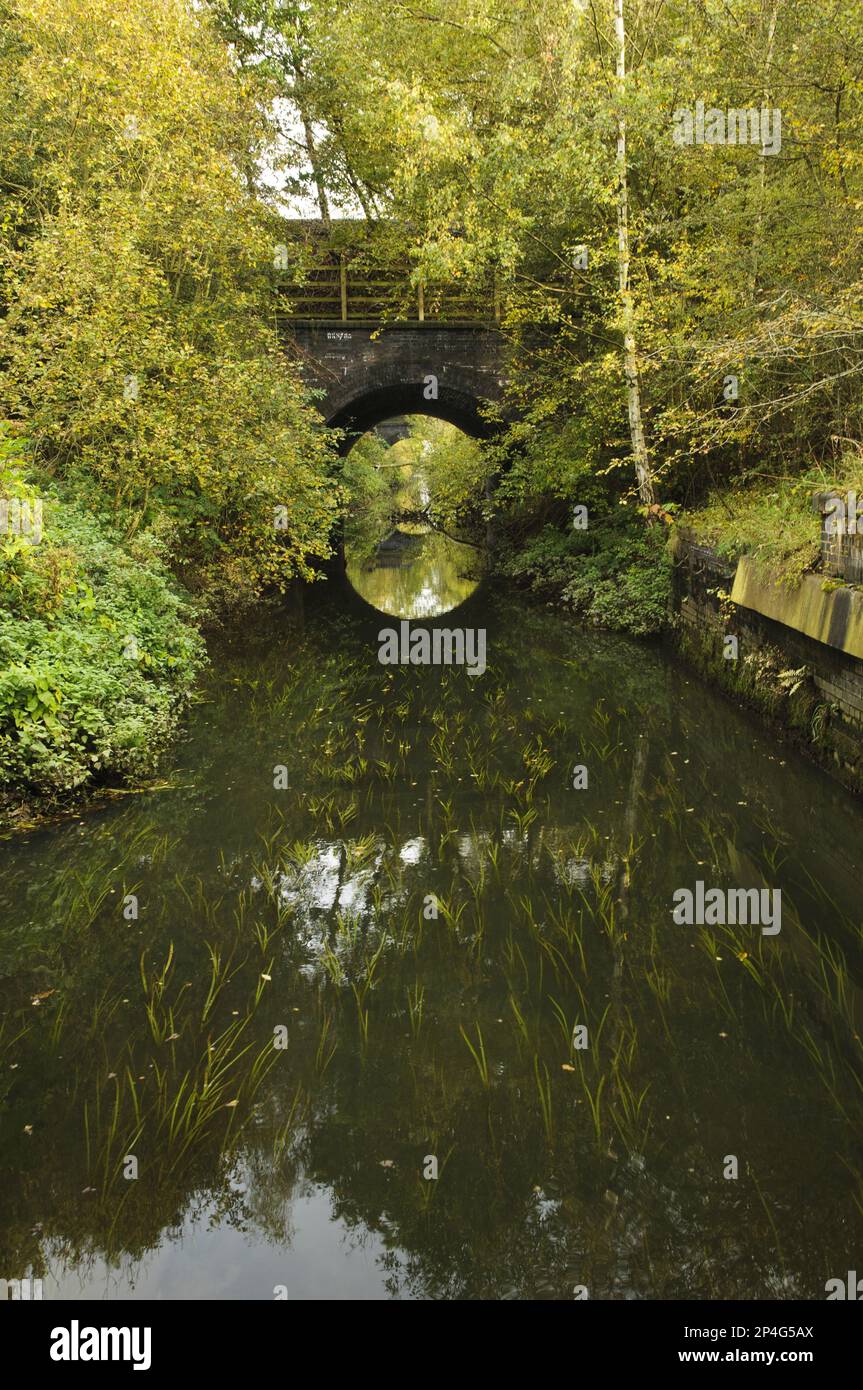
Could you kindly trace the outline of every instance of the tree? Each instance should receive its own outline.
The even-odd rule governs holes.
[[[215,585],[223,596],[255,593],[264,584],[312,573],[309,560],[329,554],[330,532],[341,500],[325,435],[272,326],[273,217],[249,171],[260,165],[276,135],[261,104],[261,84],[243,72],[205,14],[171,0],[34,0],[12,6],[0,56],[0,127],[4,133],[0,183],[16,200],[2,245],[2,392],[10,410],[27,424],[38,466],[65,482],[128,534],[154,526],[186,574]]]
[[[613,0],[616,49],[616,73],[620,106],[617,122],[617,154],[618,280],[621,306],[625,379],[632,450],[641,500],[649,507],[657,502],[656,488],[648,459],[642,417],[641,398],[634,324],[634,312],[630,273],[629,199],[628,188],[625,98],[626,94],[626,35],[623,0]]]

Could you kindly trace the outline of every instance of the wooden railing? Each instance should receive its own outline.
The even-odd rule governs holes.
[[[479,286],[418,282],[412,283],[409,265],[370,262],[365,255],[356,256],[321,248],[297,284],[286,276],[278,288],[278,318],[285,322],[400,323],[465,326],[470,325],[489,325],[501,320],[501,301],[497,286],[491,279]]]
[[[275,225],[281,255],[276,260],[277,319],[286,325],[314,323],[379,326],[388,323],[493,327],[513,311],[518,322],[544,324],[580,318],[588,293],[580,269],[569,271],[566,257],[559,255],[508,280],[490,273],[481,281],[441,282],[419,279],[403,248],[411,243],[408,229],[387,223],[372,224],[361,219],[334,218],[327,224],[315,219],[283,219]]]

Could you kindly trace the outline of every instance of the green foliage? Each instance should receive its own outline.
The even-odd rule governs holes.
[[[425,475],[437,524],[475,534],[486,520],[485,482],[499,474],[496,502],[511,542],[510,573],[567,602],[590,620],[646,633],[661,624],[668,568],[659,537],[616,514],[632,494],[632,391],[640,398],[648,460],[669,502],[695,509],[711,487],[714,499],[687,519],[728,553],[744,549],[793,580],[815,558],[807,489],[863,436],[863,241],[863,21],[858,0],[685,1],[666,7],[625,0],[628,77],[616,79],[611,0],[585,6],[566,0],[464,0],[432,0],[420,10],[381,0],[4,0],[0,55],[0,384],[5,410],[32,438],[31,481],[106,518],[127,544],[154,545],[211,610],[246,603],[297,575],[311,578],[350,499],[370,538],[393,509],[396,486]],[[440,422],[423,422],[391,461],[411,463],[410,479],[361,445],[341,469],[273,326],[274,246],[284,238],[282,195],[313,195],[325,224],[336,207],[357,214],[433,299],[443,281],[469,294],[495,277],[509,357],[501,436],[491,448],[449,438]],[[673,138],[675,109],[781,109],[782,145],[769,155],[756,143],[679,145]],[[31,558],[16,540],[3,558],[7,609],[32,601],[63,611],[75,561],[54,545],[51,573],[34,580]],[[592,508],[588,539],[562,532],[562,509],[574,499]],[[626,184],[631,258],[622,265],[619,194]],[[625,181],[617,162],[621,116],[626,118]],[[738,380],[735,400],[723,394],[728,375]],[[634,371],[623,381],[624,338]]]
[[[383,439],[373,432],[369,432],[358,440],[343,463],[342,483],[348,504],[345,523],[345,541],[358,558],[371,559],[380,541],[390,528],[398,488],[404,481],[401,468],[394,466],[392,451]]]
[[[621,369],[616,144],[620,111],[626,116],[634,334],[647,442],[666,497],[690,501],[715,477],[730,481],[757,464],[787,475],[832,457],[839,439],[859,439],[863,430],[863,290],[860,207],[863,196],[863,12],[857,0],[786,0],[754,6],[746,0],[685,0],[665,7],[629,0],[623,6],[630,63],[624,92],[616,84],[611,1],[463,0],[456,18],[449,0],[432,0],[421,8],[375,0],[314,0],[298,27],[296,3],[219,0],[217,7],[261,22],[259,50],[301,28],[303,84],[283,87],[321,132],[316,153],[319,170],[333,193],[399,225],[402,251],[420,275],[469,285],[496,271],[502,288],[504,324],[515,353],[510,369],[511,403],[536,430],[578,429],[581,456],[597,469],[613,467],[628,488],[630,439]],[[700,102],[720,110],[768,107],[782,111],[782,147],[765,155],[757,142],[681,145],[674,141],[674,111]],[[528,492],[550,484],[547,450],[526,453],[518,467]],[[722,396],[726,375],[737,375],[740,389],[734,405]],[[587,266],[573,264],[577,245],[589,249]]]
[[[260,82],[248,79],[205,18],[173,0],[36,0],[11,6],[0,51],[0,182],[16,192],[0,243],[0,290],[8,308],[0,325],[0,391],[13,417],[26,421],[37,467],[66,483],[128,536],[153,525],[196,585],[227,586],[253,597],[264,586],[312,574],[311,560],[329,554],[329,533],[340,506],[331,453],[294,368],[281,352],[272,322],[274,219],[256,183],[258,163],[275,130],[262,116]]]
[[[725,661],[718,650],[714,635],[688,629],[680,633],[679,645],[687,660],[709,680],[722,686],[736,698],[755,708],[783,729],[802,736],[806,743],[820,744],[830,727],[830,711],[823,701],[808,668],[787,669],[787,655],[768,642],[759,641],[737,661]]]
[[[171,735],[205,655],[189,605],[179,594],[155,539],[147,534],[125,545],[106,517],[93,516],[55,494],[43,495],[42,539],[37,543],[3,536],[0,546],[0,775],[6,807],[38,797],[44,805],[61,804],[90,785],[149,775]],[[0,495],[36,496],[17,473],[7,472],[0,482]]]
[[[662,528],[645,526],[641,517],[628,511],[590,524],[586,531],[563,531],[550,524],[502,564],[503,573],[529,584],[536,593],[556,597],[591,624],[643,636],[659,632],[666,621],[670,594],[671,562]]]
[[[342,483],[349,500],[345,536],[355,557],[372,554],[399,514],[424,513],[431,524],[448,532],[459,530],[466,541],[476,540],[485,516],[485,484],[493,465],[478,442],[453,425],[433,417],[414,415],[407,417],[408,435],[389,446],[373,432],[364,435],[349,453],[343,465]]]
[[[762,576],[793,585],[816,564],[820,554],[818,518],[812,512],[812,488],[776,489],[775,485],[763,484],[756,488],[712,496],[702,509],[681,513],[680,522],[724,558],[735,560],[742,554],[752,555]]]
[[[414,466],[423,478],[429,497],[429,513],[433,522],[447,530],[459,530],[476,533],[484,515],[485,486],[493,467],[493,459],[480,442],[449,423],[429,416],[412,416],[410,420],[410,442],[415,452],[416,462]]]

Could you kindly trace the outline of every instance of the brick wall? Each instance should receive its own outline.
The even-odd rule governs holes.
[[[850,584],[863,584],[863,499],[858,503],[856,493],[823,492],[815,495],[814,508],[821,518],[821,568],[825,574],[843,579]]]

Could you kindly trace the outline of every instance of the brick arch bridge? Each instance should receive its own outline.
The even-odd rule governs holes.
[[[395,415],[426,414],[448,421],[473,437],[486,439],[495,429],[481,414],[485,402],[500,402],[505,382],[504,340],[496,326],[457,326],[435,323],[379,325],[330,322],[313,324],[289,323],[286,333],[300,359],[304,380],[319,393],[317,405],[326,425],[346,431],[340,450],[347,454],[359,436]]]

